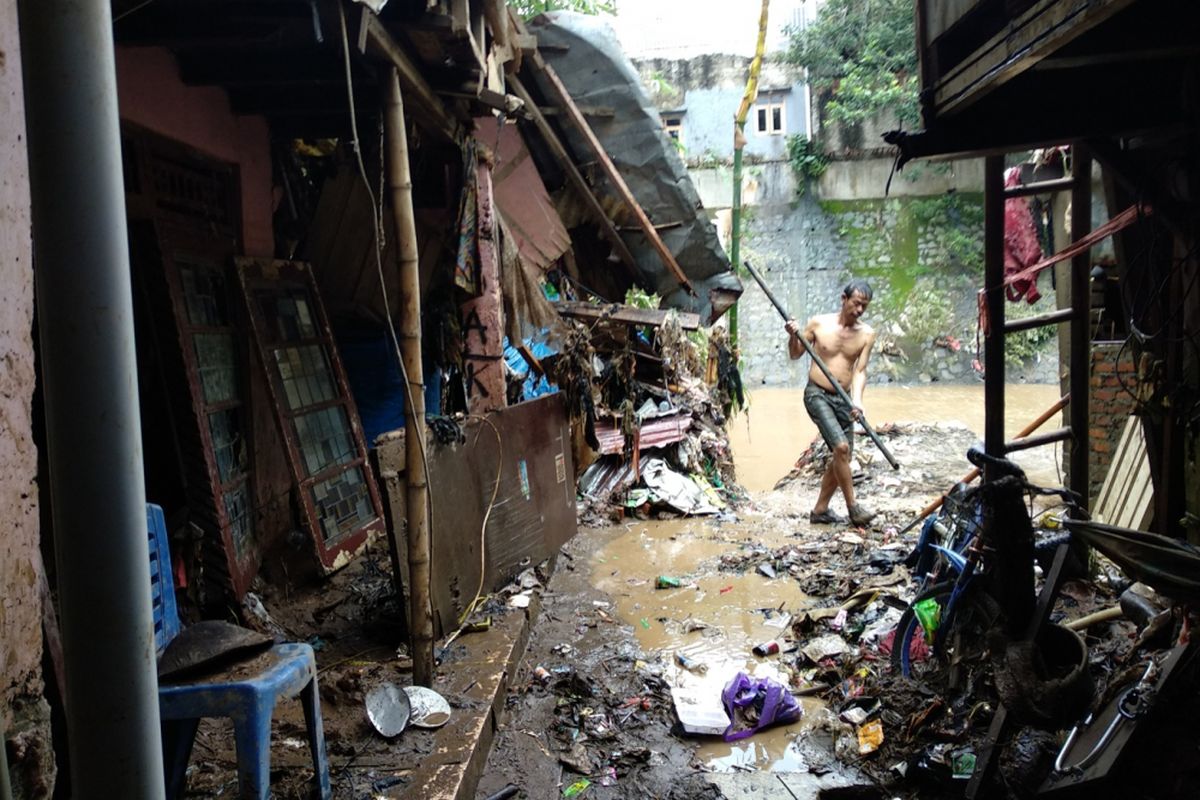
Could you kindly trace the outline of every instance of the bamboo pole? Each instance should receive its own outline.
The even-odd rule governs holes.
[[[745,143],[744,128],[750,108],[757,96],[758,85],[764,53],[768,19],[769,0],[763,0],[760,13],[759,29],[754,58],[751,62],[745,91],[735,119],[732,187],[733,191],[731,214],[730,258],[735,274],[740,272],[741,259],[740,254],[742,195],[741,187],[743,152]],[[738,312],[739,304],[735,302],[730,312],[730,344],[736,350],[738,343]]]
[[[431,598],[431,543],[428,522],[426,462],[424,457],[425,421],[423,370],[421,350],[421,316],[417,242],[405,118],[398,71],[393,67],[386,82],[385,115],[388,185],[396,231],[399,256],[401,315],[398,337],[408,390],[405,418],[406,462],[407,547],[410,579],[410,611],[414,684],[431,688],[433,679],[433,622]]]

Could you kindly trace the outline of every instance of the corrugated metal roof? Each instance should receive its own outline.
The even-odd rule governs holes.
[[[638,440],[640,449],[660,447],[680,441],[685,438],[692,421],[691,412],[681,411],[673,414],[642,423]],[[620,454],[624,448],[624,435],[617,421],[598,421],[595,428],[601,454]]]
[[[521,259],[545,271],[572,246],[570,238],[515,125],[500,125],[492,118],[476,119],[475,138],[492,150],[495,155],[493,181],[496,205],[516,240]]]

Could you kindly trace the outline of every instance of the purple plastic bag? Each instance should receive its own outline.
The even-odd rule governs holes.
[[[722,697],[725,709],[731,720],[731,724],[724,734],[724,741],[731,742],[745,738],[762,729],[777,724],[787,724],[799,720],[802,715],[802,708],[797,700],[784,686],[769,678],[755,679],[743,672],[739,672],[723,690]],[[753,727],[734,730],[738,723],[740,710],[744,719],[747,708],[758,715]]]

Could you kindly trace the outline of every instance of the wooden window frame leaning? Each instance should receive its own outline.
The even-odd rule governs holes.
[[[228,269],[228,253],[215,251],[202,238],[170,225],[158,224],[155,228],[180,350],[186,375],[194,432],[200,441],[207,480],[206,487],[196,487],[194,480],[187,490],[189,508],[205,516],[209,526],[215,524],[217,537],[223,550],[226,587],[238,600],[247,592],[260,567],[262,544],[261,533],[257,528],[257,500],[254,482],[252,424],[249,401],[248,352],[237,341],[240,314],[234,277]],[[228,335],[234,338],[237,397],[211,404],[206,398],[195,343],[197,335]],[[185,263],[199,267],[220,277],[224,283],[227,318],[221,326],[196,325],[190,317],[182,274]],[[223,481],[209,421],[211,415],[232,410],[237,415],[245,456],[243,468]],[[233,523],[226,506],[226,496],[244,486],[251,539],[240,555],[234,540]]]
[[[253,338],[264,370],[279,432],[283,440],[304,523],[320,568],[327,574],[347,565],[367,542],[371,534],[386,530],[379,490],[369,463],[363,431],[310,265],[304,262],[246,258],[235,258],[235,267],[250,320]],[[290,409],[275,353],[280,348],[271,338],[258,296],[264,290],[275,295],[298,289],[306,293],[315,333],[314,337],[278,344],[316,346],[321,348],[333,380],[334,395],[331,399]],[[352,471],[359,470],[367,490],[370,517],[330,542],[324,535],[321,517],[312,492],[314,486]],[[352,451],[348,460],[327,464],[312,475],[307,472],[305,455],[295,421],[298,417],[334,408],[342,409],[349,427]]]

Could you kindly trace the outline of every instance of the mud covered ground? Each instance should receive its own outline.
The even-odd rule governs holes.
[[[917,531],[899,534],[913,514],[970,470],[963,454],[977,437],[961,425],[945,424],[886,428],[886,439],[904,468],[895,472],[869,450],[858,465],[861,498],[880,513],[868,529],[808,524],[821,462],[820,448],[776,491],[756,494],[749,504],[714,519],[625,520],[610,527],[584,530],[568,546],[544,597],[544,609],[509,697],[509,719],[498,735],[476,798],[484,798],[512,784],[526,797],[649,798],[815,796],[821,787],[841,787],[838,795],[937,797],[943,777],[938,763],[921,766],[905,777],[914,758],[950,759],[950,750],[973,751],[986,728],[994,701],[982,687],[964,713],[923,686],[895,680],[887,663],[887,634],[912,592],[907,570],[899,563],[912,547]],[[776,679],[803,697],[804,719],[729,746],[718,737],[691,737],[680,730],[669,695],[672,685],[713,698],[738,670]],[[871,716],[883,721],[884,741],[874,752],[861,755],[856,725],[839,719],[839,711],[880,706]],[[1054,474],[1052,453],[1026,455],[1024,466],[1033,474]],[[762,659],[751,654],[754,643],[776,639],[784,652]],[[680,588],[655,589],[659,574],[680,580]],[[833,654],[810,646],[833,635]],[[844,620],[835,620],[835,607],[853,598]],[[1044,755],[1038,741],[1024,761]]]
[[[504,714],[475,796],[481,800],[512,786],[519,798],[720,798],[883,797],[934,798],[962,796],[964,757],[978,754],[997,701],[987,677],[954,695],[898,677],[889,664],[887,635],[914,588],[902,561],[918,532],[899,533],[919,510],[970,470],[963,453],[977,437],[961,425],[943,424],[885,427],[886,440],[904,467],[894,472],[876,455],[861,447],[859,494],[880,516],[866,529],[808,524],[820,467],[819,447],[780,490],[753,494],[751,502],[713,518],[626,518],[606,527],[585,529],[562,549],[554,575],[543,575],[542,603],[524,659],[511,678]],[[315,645],[335,799],[393,797],[412,789],[412,765],[430,757],[433,735],[416,728],[389,742],[372,731],[362,710],[365,690],[380,682],[411,683],[411,663],[401,647],[386,552],[377,547],[314,592],[297,595],[281,590],[264,592],[262,628]],[[734,743],[683,733],[673,705],[672,689],[712,702],[739,670],[784,684],[801,699],[803,718]],[[283,703],[276,714],[272,742],[272,793],[277,798],[308,797],[311,766],[298,703]],[[189,774],[189,798],[235,795],[235,761],[228,723],[203,722]],[[1000,796],[1027,797],[1047,768],[1061,735],[1018,729],[1010,736],[996,784]],[[1118,620],[1089,630],[1090,667],[1099,684],[1136,666],[1122,661],[1136,638],[1132,624]],[[1112,601],[1120,579],[1105,568],[1096,583],[1068,583],[1054,616],[1076,618]],[[454,682],[459,646],[444,651],[438,687],[454,709],[476,709],[477,689]],[[1053,451],[1043,451],[1020,459],[1033,479],[1051,484],[1056,476]],[[1194,738],[1185,719],[1169,740],[1184,747],[1177,764],[1194,762]],[[782,652],[758,658],[752,646],[776,640]],[[876,745],[861,730],[877,720],[884,738]],[[488,611],[497,620],[515,612],[498,603]],[[655,589],[658,576],[676,579],[679,585]]]

